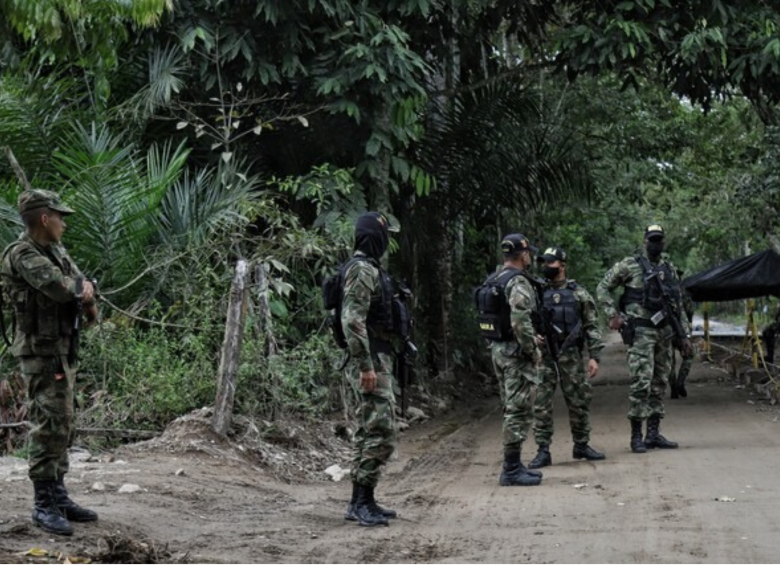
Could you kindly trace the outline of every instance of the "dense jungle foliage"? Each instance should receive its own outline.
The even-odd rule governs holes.
[[[644,224],[660,221],[670,234],[668,252],[686,274],[767,246],[777,230],[780,199],[777,116],[780,73],[780,10],[763,1],[709,0],[558,1],[456,0],[138,0],[0,0],[0,147],[10,148],[33,185],[57,191],[78,213],[69,218],[65,242],[79,265],[100,282],[102,324],[84,337],[78,395],[86,420],[106,426],[161,427],[181,413],[213,402],[229,284],[238,257],[264,267],[269,276],[270,320],[262,317],[255,301],[250,309],[236,401],[240,412],[270,418],[282,413],[313,417],[343,407],[345,394],[338,369],[340,358],[324,325],[319,282],[350,254],[352,220],[365,209],[385,210],[402,229],[391,244],[390,271],[407,280],[414,292],[415,338],[422,352],[415,374],[422,386],[464,381],[488,365],[474,326],[471,291],[497,263],[501,234],[521,230],[541,246],[557,243],[569,251],[569,273],[592,291],[608,266],[640,246]],[[0,245],[4,246],[22,231],[14,206],[21,187],[5,155],[0,158]],[[2,370],[9,375],[15,368],[3,345]]]

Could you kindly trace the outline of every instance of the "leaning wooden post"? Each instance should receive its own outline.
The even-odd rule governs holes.
[[[260,323],[265,339],[265,352],[267,357],[272,357],[276,355],[278,348],[273,332],[273,324],[270,310],[269,299],[269,280],[264,265],[259,261],[255,269],[255,278],[258,288],[258,311]]]
[[[248,304],[248,293],[247,276],[249,271],[247,260],[240,259],[237,263],[235,275],[231,286],[225,331],[219,368],[216,399],[213,420],[213,426],[216,432],[222,435],[226,435],[230,426],[234,402],[235,386],[235,381],[240,363],[241,349]]]

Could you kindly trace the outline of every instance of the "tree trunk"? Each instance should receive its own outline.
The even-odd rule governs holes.
[[[226,435],[230,427],[234,402],[235,386],[235,381],[240,363],[241,348],[248,303],[248,288],[247,284],[248,266],[246,260],[240,259],[237,263],[236,272],[231,286],[225,332],[219,368],[217,391],[213,421],[213,426],[216,432],[221,435]]]

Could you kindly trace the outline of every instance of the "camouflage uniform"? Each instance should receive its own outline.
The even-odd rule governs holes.
[[[520,450],[532,423],[533,415],[533,395],[536,387],[540,382],[539,372],[533,358],[540,355],[535,342],[536,333],[531,320],[531,314],[536,308],[535,290],[531,284],[523,275],[510,279],[505,292],[511,312],[511,326],[515,337],[515,341],[503,342],[492,342],[491,347],[493,364],[501,392],[501,396],[504,407],[503,430],[503,442],[504,450]]]
[[[368,312],[372,299],[377,299],[381,294],[379,270],[367,261],[357,261],[345,272],[344,291],[341,318],[350,354],[350,362],[347,368],[347,377],[358,401],[356,413],[358,429],[354,436],[352,478],[355,483],[375,488],[379,479],[381,466],[387,462],[395,449],[396,436],[395,413],[395,398],[393,390],[392,359],[389,349],[379,353],[377,344],[388,343],[391,336],[382,335],[367,325]],[[360,373],[373,370],[377,376],[377,384],[373,392],[365,393],[360,388]]]
[[[641,325],[637,326],[633,345],[629,346],[627,355],[629,371],[632,380],[629,398],[628,419],[633,420],[645,420],[652,416],[663,418],[665,413],[663,399],[672,363],[672,342],[673,330],[668,323],[659,328],[650,327],[653,313],[646,309],[642,304],[632,301],[625,305],[625,314],[629,320],[638,320]],[[597,299],[609,320],[618,314],[610,292],[621,286],[643,292],[644,286],[644,272],[635,255],[625,258],[616,264],[607,272],[597,288]],[[668,263],[666,271],[671,273],[675,284],[679,285],[676,269],[666,259],[661,259],[660,264]],[[686,334],[690,332],[687,319],[683,316],[681,321]]]
[[[589,444],[591,427],[589,416],[589,409],[592,397],[592,388],[583,365],[582,349],[576,341],[560,354],[558,363],[561,375],[561,388],[568,408],[571,432],[575,444]],[[552,359],[547,349],[543,348],[543,367],[541,371],[542,379],[537,389],[534,407],[534,434],[537,445],[550,445],[554,430],[553,417],[553,398],[558,379]],[[596,308],[594,300],[584,287],[577,285],[572,292],[578,303],[579,317],[582,323],[582,334],[589,353],[589,357],[598,361],[603,347]],[[549,284],[551,288],[564,288],[575,283],[571,280],[565,280]]]
[[[56,243],[44,248],[25,233],[5,250],[0,272],[16,316],[16,332],[11,352],[19,361],[28,386],[29,417],[32,426],[29,433],[29,475],[32,480],[57,480],[69,470],[67,450],[73,439],[73,388],[77,367],[67,362],[74,319],[76,315],[76,279],[82,275],[63,247]]]

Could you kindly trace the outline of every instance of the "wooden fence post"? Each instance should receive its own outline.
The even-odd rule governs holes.
[[[276,355],[278,348],[273,332],[273,324],[269,302],[269,283],[267,274],[264,265],[259,261],[255,269],[255,281],[258,287],[258,311],[259,323],[264,335],[265,341],[265,349],[266,357],[272,357]]]
[[[235,275],[231,286],[225,331],[219,368],[216,399],[213,420],[213,426],[216,432],[222,435],[226,435],[230,427],[234,402],[235,386],[235,381],[240,363],[241,350],[248,303],[248,264],[246,260],[241,259],[237,262]]]

